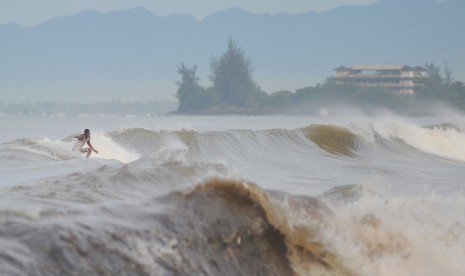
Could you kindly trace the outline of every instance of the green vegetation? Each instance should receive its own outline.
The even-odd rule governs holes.
[[[418,87],[413,95],[400,94],[382,87],[364,87],[336,84],[333,78],[328,78],[324,84],[300,89],[291,95],[289,102],[294,103],[301,101],[309,102],[316,101],[323,101],[348,103],[356,105],[367,104],[385,107],[393,110],[402,111],[406,109],[413,110],[419,110],[423,108],[425,103],[432,102],[446,104],[459,109],[465,110],[465,87],[463,82],[454,80],[446,64],[442,73],[440,67],[431,63],[425,65],[427,72],[427,76],[418,83]]]
[[[178,67],[178,72],[181,76],[181,81],[177,81],[178,89],[176,96],[179,100],[179,104],[178,113],[235,113],[244,110],[249,110],[258,107],[260,103],[266,102],[267,94],[259,89],[254,82],[252,76],[253,69],[251,61],[246,57],[244,51],[239,47],[233,39],[229,39],[226,52],[218,59],[213,57],[210,63],[211,69],[210,80],[214,86],[207,88],[201,87],[196,76],[196,66],[188,67],[182,63]]]
[[[208,108],[218,103],[217,96],[211,89],[205,89],[198,84],[198,79],[196,76],[196,65],[190,68],[183,64],[178,67],[178,73],[182,76],[182,80],[177,83],[179,87],[178,91],[177,96],[179,100],[179,104],[178,111],[183,112],[191,110],[196,110]]]
[[[430,63],[425,65],[428,74],[426,78],[422,81],[421,86],[418,90],[415,95],[417,99],[432,100],[447,103],[460,109],[465,110],[465,85],[463,82],[455,80],[454,79],[446,63],[444,65],[443,73],[441,73],[441,68],[434,64]]]
[[[213,90],[219,97],[220,103],[230,104],[239,107],[256,107],[263,93],[255,84],[252,78],[252,63],[245,55],[244,51],[238,47],[234,40],[230,39],[229,38],[227,50],[218,61],[214,57],[210,64],[212,73],[211,78],[210,78],[213,84]]]
[[[176,96],[180,100],[176,113],[181,114],[191,114],[212,115],[235,114],[261,115],[270,114],[313,114],[318,113],[322,106],[336,104],[373,108],[383,107],[403,114],[420,115],[428,114],[430,103],[439,103],[465,111],[465,86],[464,82],[456,80],[445,62],[443,68],[432,63],[424,64],[428,75],[418,83],[418,87],[414,95],[400,94],[381,87],[363,87],[337,84],[332,76],[328,78],[323,83],[299,89],[293,92],[283,90],[268,94],[262,91],[255,83],[252,76],[252,62],[246,57],[244,52],[233,40],[229,39],[226,52],[219,58],[212,58],[210,80],[213,86],[206,88],[201,86],[196,75],[197,66],[188,67],[182,62],[178,67],[177,71],[181,76],[181,80],[177,82],[178,88]],[[73,103],[40,102],[32,103],[0,103],[0,114],[45,115],[111,114],[130,114],[134,115],[151,114],[165,114],[173,111],[176,107],[176,103],[164,102],[137,102],[127,103],[119,101],[113,101],[106,103],[98,102],[93,104]]]
[[[210,80],[214,86],[207,88],[200,87],[196,74],[196,65],[190,68],[182,64],[178,67],[178,72],[183,78],[177,83],[179,87],[177,94],[179,101],[178,113],[215,115],[214,114],[255,114],[311,113],[323,104],[339,103],[369,107],[384,107],[396,111],[404,112],[408,110],[418,113],[426,113],[424,104],[428,102],[440,102],[465,111],[465,86],[463,82],[454,80],[446,63],[443,70],[438,66],[432,63],[426,64],[427,76],[420,82],[415,95],[400,94],[382,87],[365,87],[337,84],[333,77],[329,77],[324,83],[296,90],[295,92],[287,91],[279,91],[269,95],[262,91],[254,82],[252,76],[252,63],[245,55],[244,51],[238,47],[234,40],[230,39],[227,44],[227,50],[219,59],[213,58],[211,62],[211,73]]]

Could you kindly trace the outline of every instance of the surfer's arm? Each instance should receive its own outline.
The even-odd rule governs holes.
[[[82,139],[84,135],[83,134],[79,134],[79,135],[74,136],[74,138],[79,139],[77,140],[82,140]]]
[[[87,142],[88,146],[96,153],[98,154],[98,151],[94,149],[90,141],[90,138]]]

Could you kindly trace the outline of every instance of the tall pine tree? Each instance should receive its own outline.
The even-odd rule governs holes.
[[[213,88],[219,97],[221,103],[233,105],[239,107],[247,107],[254,106],[257,104],[260,91],[253,81],[252,74],[253,69],[251,61],[246,57],[244,52],[231,37],[227,44],[228,47],[225,53],[219,59],[213,58],[210,64],[211,68],[211,74],[210,78],[213,84]]]

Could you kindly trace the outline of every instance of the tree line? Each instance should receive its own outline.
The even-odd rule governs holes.
[[[250,108],[257,107],[267,95],[256,85],[252,77],[253,70],[251,61],[246,57],[244,52],[237,44],[234,40],[230,38],[227,44],[227,50],[219,59],[214,57],[210,60],[211,73],[210,80],[213,86],[206,89],[198,84],[199,79],[196,75],[197,66],[188,67],[183,63],[179,64],[177,72],[181,75],[181,80],[177,82],[178,88],[176,96],[179,100],[178,112],[181,113],[210,109],[214,107],[218,109],[235,108]]]
[[[426,77],[419,80],[418,87],[413,95],[400,94],[386,88],[378,87],[365,87],[337,84],[334,77],[328,77],[323,83],[299,89],[293,92],[285,90],[268,94],[261,90],[255,83],[252,76],[253,71],[252,62],[231,37],[227,43],[227,51],[219,58],[212,58],[210,63],[211,75],[209,76],[212,86],[205,88],[198,83],[199,79],[196,75],[197,66],[190,67],[181,62],[177,71],[181,76],[181,80],[177,82],[178,88],[176,96],[180,102],[177,113],[196,114],[213,114],[236,113],[262,114],[299,113],[309,113],[313,107],[323,104],[336,102],[355,105],[365,105],[380,106],[401,111],[407,108],[421,110],[423,102],[441,102],[460,109],[465,110],[465,86],[463,82],[455,80],[446,63],[442,69],[437,65],[430,63],[425,64],[427,71]]]

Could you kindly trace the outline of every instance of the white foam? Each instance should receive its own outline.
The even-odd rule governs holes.
[[[74,159],[79,157],[76,153],[71,151],[72,147],[72,143],[58,140],[52,140],[47,137],[40,137],[38,138],[34,138],[24,139],[18,140],[12,148],[26,151],[40,155],[49,157],[55,160],[65,160]]]
[[[373,124],[373,130],[383,138],[387,139],[398,138],[413,147],[424,152],[442,157],[461,161],[465,161],[465,134],[452,128],[447,129],[435,128],[426,128],[406,121],[396,120],[390,120],[390,121]]]
[[[186,163],[187,161],[186,156],[188,152],[188,146],[183,143],[180,138],[174,135],[170,135],[170,136],[165,138],[163,142],[163,146],[160,147],[155,155],[156,159],[163,162],[170,162],[172,161]]]
[[[126,149],[114,141],[108,136],[101,132],[92,132],[91,137],[91,143],[93,146],[99,153],[97,154],[94,152],[92,153],[91,158],[99,158],[116,160],[120,161],[124,163],[128,163],[136,160],[140,158],[139,155]],[[85,154],[82,155],[85,156]]]
[[[464,275],[465,267],[463,260],[465,256],[465,218],[463,214],[465,210],[465,198],[461,196],[445,198],[433,195],[419,197],[404,197],[388,198],[377,196],[366,196],[351,204],[335,207],[334,216],[330,218],[333,230],[324,231],[328,243],[335,252],[341,252],[342,261],[351,271],[355,271],[359,275]]]
[[[111,164],[115,164],[115,161],[99,159],[86,160],[82,159],[77,159],[73,160],[59,161],[53,162],[49,162],[15,168],[4,172],[0,172],[0,180],[1,178],[0,188],[6,188],[18,185],[34,185],[40,182],[41,179],[68,175],[77,172],[81,173],[94,170],[96,167]]]
[[[49,157],[54,160],[64,160],[84,158],[86,154],[77,152],[72,150],[76,140],[74,139],[69,141],[53,140],[47,137],[42,137],[38,138],[27,138],[17,141],[13,147],[14,149],[18,149]],[[126,149],[112,140],[112,139],[101,132],[93,132],[91,138],[91,142],[94,147],[99,153],[92,152],[91,158],[100,158],[120,161],[124,163],[128,163],[140,158],[139,155]],[[89,146],[84,145],[84,148]]]

